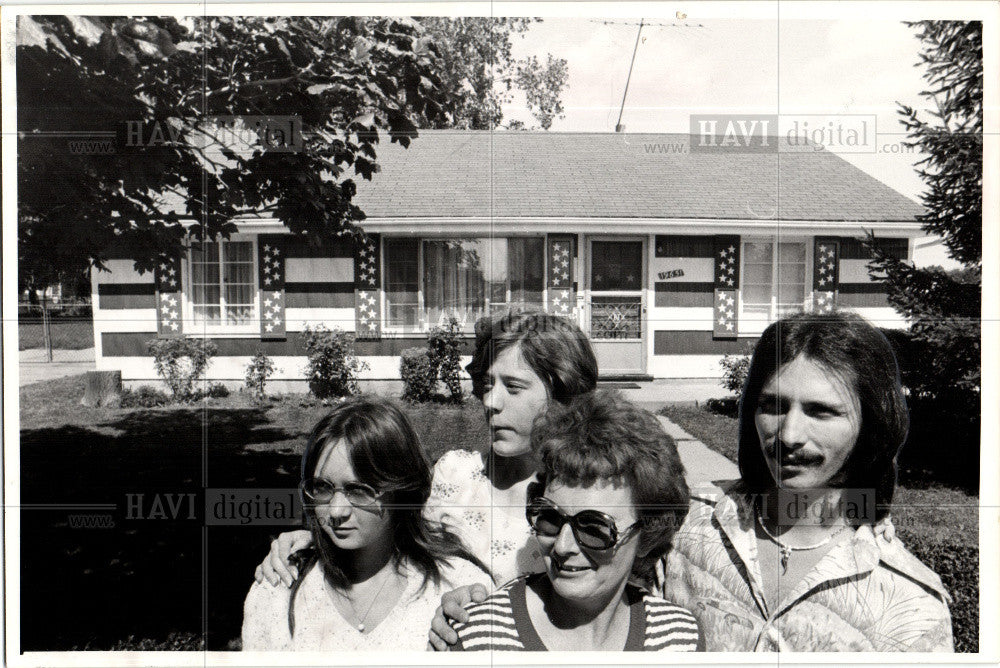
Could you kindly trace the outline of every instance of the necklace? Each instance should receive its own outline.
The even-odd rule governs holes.
[[[759,525],[767,537],[779,547],[781,555],[782,574],[787,573],[789,559],[793,551],[807,551],[817,549],[826,545],[835,537],[848,528],[846,525],[841,527],[816,544],[805,546],[794,546],[788,545],[771,533],[765,525],[761,516],[759,508],[755,508],[755,516]]]
[[[375,595],[371,600],[363,616],[359,616],[354,604],[353,599],[346,594],[329,587],[327,591],[335,592],[340,596],[346,600],[351,609],[353,616],[359,621],[356,625],[357,630],[363,634],[366,629],[365,622],[375,602],[379,597],[388,582],[389,577],[393,570],[392,568],[388,568],[383,578],[381,585]]]

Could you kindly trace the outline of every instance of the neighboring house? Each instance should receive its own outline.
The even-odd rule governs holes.
[[[775,317],[798,310],[852,309],[883,326],[903,326],[901,318],[887,304],[882,287],[868,278],[866,254],[858,239],[872,230],[884,248],[902,258],[912,259],[914,239],[923,236],[915,218],[923,209],[917,204],[826,150],[801,153],[689,152],[687,135],[423,131],[407,150],[383,140],[377,151],[382,170],[371,183],[359,180],[356,201],[368,215],[363,224],[370,240],[357,248],[345,243],[319,250],[304,239],[293,237],[274,219],[238,220],[240,232],[224,242],[193,245],[186,254],[163,261],[156,276],[136,274],[128,258],[110,260],[111,272],[92,272],[97,368],[122,370],[126,382],[156,378],[145,343],[158,336],[209,336],[220,349],[209,370],[210,379],[240,380],[249,357],[259,348],[276,360],[280,380],[301,381],[305,361],[301,335],[304,326],[321,324],[357,333],[357,353],[371,365],[363,378],[397,379],[401,350],[424,345],[427,330],[454,315],[470,335],[476,318],[511,308],[536,307],[574,319],[592,338],[603,376],[719,377],[722,354],[743,351]]]

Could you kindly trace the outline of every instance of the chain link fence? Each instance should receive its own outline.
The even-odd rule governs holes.
[[[21,362],[86,362],[94,360],[94,341],[92,311],[89,301],[62,301],[56,303],[47,300],[37,303],[21,302],[18,306],[18,343]]]

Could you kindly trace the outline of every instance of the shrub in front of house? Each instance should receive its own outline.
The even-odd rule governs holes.
[[[210,363],[211,358],[217,353],[217,346],[209,340],[182,337],[180,338],[160,338],[148,342],[147,347],[153,359],[156,372],[168,387],[176,401],[190,401],[194,396],[195,383],[200,379]]]
[[[737,394],[741,393],[749,371],[750,362],[753,351],[753,346],[748,343],[743,354],[726,354],[720,361],[720,365],[723,369],[723,375],[721,381],[722,386],[727,390],[733,393]]]
[[[402,399],[413,402],[425,402],[431,400],[437,385],[436,370],[431,366],[428,350],[415,347],[401,351],[400,373],[404,386]]]
[[[305,371],[310,391],[319,399],[350,396],[359,393],[356,374],[369,368],[367,364],[356,357],[354,346],[355,336],[336,328],[332,331],[322,325],[315,327],[306,327],[303,332],[308,360],[308,365]]]
[[[253,403],[263,402],[267,398],[266,389],[266,383],[276,370],[275,366],[272,361],[263,351],[258,349],[246,368],[245,385],[248,395]]]
[[[463,393],[461,385],[461,326],[458,320],[451,317],[446,325],[433,328],[428,334],[428,356],[432,370],[435,376],[440,378],[449,391],[451,400],[456,403],[460,403],[463,399]]]
[[[171,398],[165,393],[148,385],[142,385],[134,389],[123,389],[120,394],[119,405],[122,408],[148,408],[162,406],[166,405],[171,402]]]

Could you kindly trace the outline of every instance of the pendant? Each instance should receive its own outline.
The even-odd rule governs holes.
[[[357,626],[358,631],[362,633],[365,631],[365,627],[364,623],[359,623]]]
[[[781,544],[780,548],[781,554],[780,562],[782,567],[782,574],[787,574],[788,562],[792,551],[790,547],[787,547]]]

